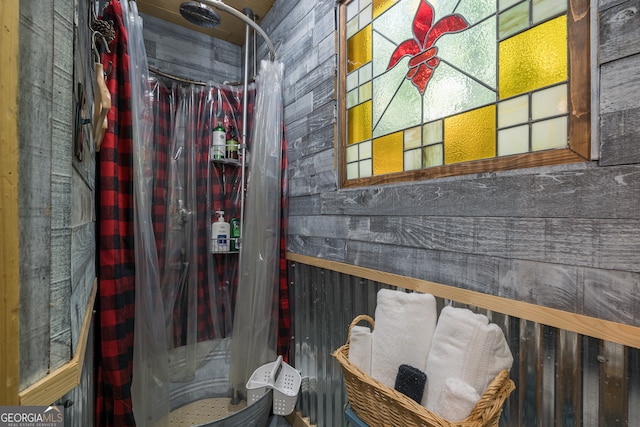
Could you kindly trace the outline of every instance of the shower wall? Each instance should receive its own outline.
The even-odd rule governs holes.
[[[145,47],[149,66],[174,75],[198,81],[213,81],[217,83],[241,81],[243,75],[243,56],[241,47],[225,41],[213,38],[205,34],[176,25],[152,16],[141,14],[144,24],[143,34],[145,42]]]

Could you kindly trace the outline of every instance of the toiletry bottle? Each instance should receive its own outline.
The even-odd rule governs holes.
[[[225,222],[224,211],[220,210],[216,211],[217,219],[212,225],[212,232],[211,240],[212,252],[220,253],[221,252],[228,252],[230,247],[229,244],[230,230],[230,226],[228,222]]]
[[[224,159],[225,155],[226,132],[221,124],[219,124],[214,128],[212,137],[210,155],[210,160],[219,159]]]
[[[231,159],[238,160],[238,145],[236,133],[234,126],[229,126],[229,138],[226,142],[226,158]]]
[[[238,241],[240,237],[240,218],[231,218],[229,222],[230,224],[230,250],[233,252],[238,252],[240,248],[240,242]]]

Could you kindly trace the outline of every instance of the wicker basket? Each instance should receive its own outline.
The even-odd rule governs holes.
[[[513,381],[509,379],[509,374],[506,370],[499,373],[482,395],[476,406],[465,420],[458,422],[447,421],[401,393],[384,385],[364,373],[348,360],[350,334],[353,327],[361,321],[369,322],[373,331],[374,321],[369,315],[359,315],[349,325],[349,334],[346,344],[336,350],[333,355],[342,366],[348,401],[357,415],[371,427],[391,427],[399,426],[414,427],[497,427],[505,400],[515,388]]]

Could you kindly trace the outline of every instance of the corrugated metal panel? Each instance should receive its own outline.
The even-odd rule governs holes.
[[[504,330],[515,360],[510,376],[516,384],[516,390],[505,403],[501,425],[506,427],[589,426],[609,427],[614,426],[640,426],[640,350],[605,341],[599,340],[502,314],[438,299],[438,309],[451,304],[485,314]],[[317,427],[330,427],[343,425],[343,412],[346,399],[340,366],[331,355],[334,350],[345,343],[349,323],[359,314],[374,315],[377,291],[386,285],[299,263],[291,263],[294,341],[292,360],[295,366],[302,372],[303,384],[297,407]]]

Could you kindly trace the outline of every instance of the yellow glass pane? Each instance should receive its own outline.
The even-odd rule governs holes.
[[[371,101],[368,101],[348,110],[348,132],[347,143],[351,144],[363,141],[371,138],[372,136],[371,122],[372,124],[372,106]]]
[[[395,4],[398,0],[373,0],[373,18],[375,19],[385,11]]]
[[[567,80],[567,20],[565,14],[501,42],[499,46],[499,97],[503,99]]]
[[[372,55],[372,45],[371,41],[372,37],[371,32],[371,23],[357,33],[347,41],[347,67],[349,73],[371,61]]]
[[[373,175],[379,175],[403,171],[403,132],[398,132],[378,138],[373,140]]]
[[[445,164],[449,164],[488,158],[495,157],[496,122],[495,115],[496,108],[494,104],[486,107],[481,108],[444,119],[444,134]]]

